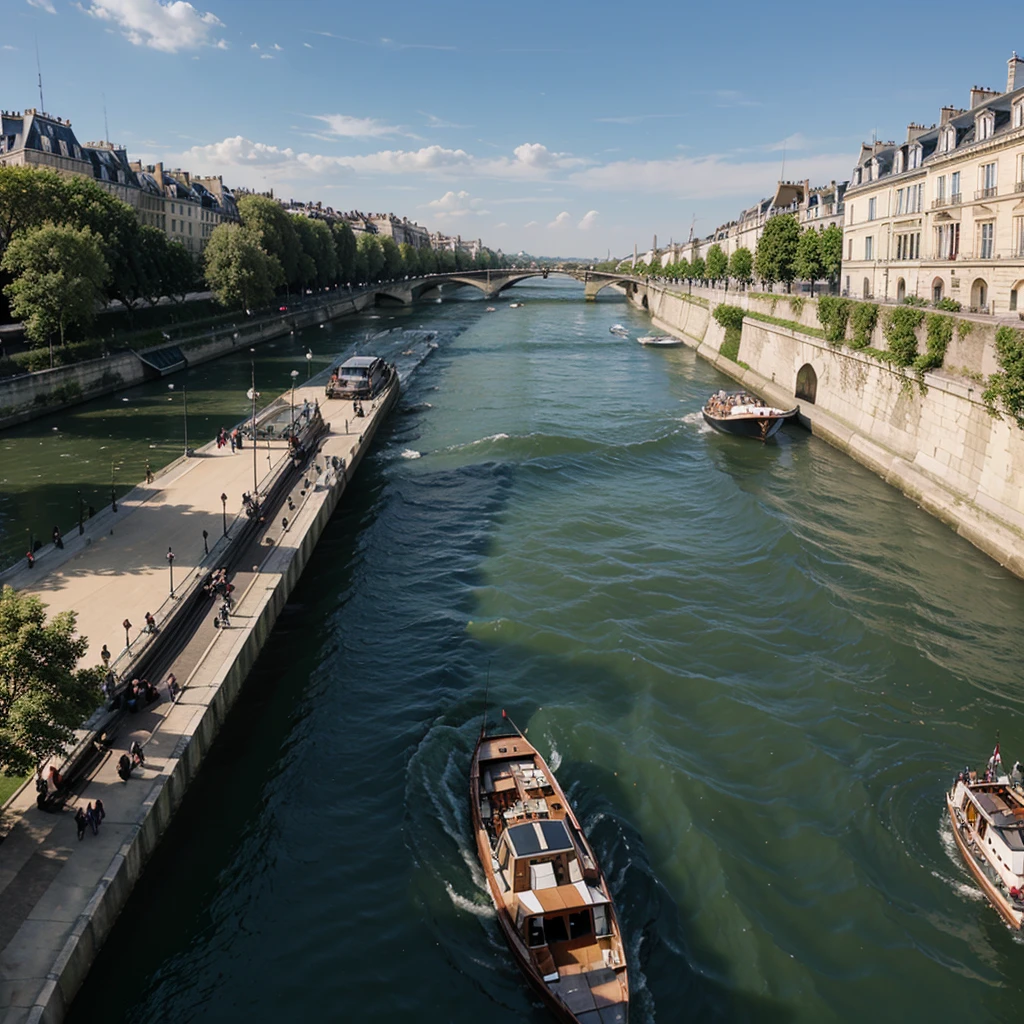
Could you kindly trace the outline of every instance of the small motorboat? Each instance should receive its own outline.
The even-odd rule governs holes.
[[[670,336],[644,336],[637,339],[640,344],[649,347],[662,347],[667,348],[674,347],[678,347],[683,344],[680,339]]]
[[[1010,777],[1001,773],[1001,759],[998,741],[986,769],[981,775],[967,767],[959,773],[946,797],[947,809],[956,843],[964,862],[990,902],[1010,927],[1019,930],[1024,922],[1024,791],[1021,786],[1024,775],[1020,762],[1016,763]]]
[[[472,760],[470,776],[471,813],[479,858],[503,934],[527,979],[562,1024],[627,1024],[629,995],[626,955],[619,924],[604,874],[566,798],[545,760],[502,712],[503,721],[512,729],[490,734],[484,721]]]
[[[629,332],[622,324],[614,324],[609,329],[611,334],[621,337],[629,337]]]
[[[795,416],[799,410],[798,406],[788,410],[783,410],[769,405],[759,398],[746,392],[727,392],[720,390],[708,398],[702,410],[704,420],[716,430],[723,433],[766,441],[775,434],[786,420]]]
[[[492,312],[496,311],[496,307],[491,306],[487,306],[485,310],[487,312]]]
[[[512,309],[521,308],[524,304],[521,302],[514,302],[509,304],[509,308]]]

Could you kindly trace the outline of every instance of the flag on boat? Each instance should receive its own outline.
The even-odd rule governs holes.
[[[994,751],[989,761],[989,767],[994,768],[996,764],[1001,764],[1000,746],[998,740],[997,742]]]

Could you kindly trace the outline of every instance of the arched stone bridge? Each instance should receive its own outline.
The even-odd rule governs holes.
[[[382,283],[376,290],[378,298],[386,298],[408,304],[435,292],[442,286],[470,286],[482,291],[487,299],[494,299],[502,292],[523,280],[536,277],[547,278],[551,273],[571,277],[585,285],[585,300],[593,300],[601,290],[611,285],[627,285],[635,280],[632,276],[583,270],[552,269],[500,269],[456,272],[432,275]]]

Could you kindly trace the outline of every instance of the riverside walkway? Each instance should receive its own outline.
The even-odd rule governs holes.
[[[324,402],[322,412],[327,428],[308,467],[289,482],[280,512],[251,539],[233,579],[236,600],[229,629],[213,629],[213,607],[168,661],[183,690],[173,702],[160,678],[160,701],[123,719],[108,751],[56,814],[37,809],[31,783],[16,794],[0,819],[0,1024],[60,1021],[197,769],[347,484],[398,394],[397,383],[356,419],[351,401]],[[114,654],[124,646],[123,619],[132,620],[131,645],[116,661],[124,676],[154,637],[138,635],[146,610],[164,622],[183,591],[207,573],[230,540],[221,537],[241,529],[242,519],[226,514],[220,495],[229,495],[228,509],[238,509],[243,491],[253,491],[253,452],[248,441],[240,453],[210,444],[175,465],[87,523],[84,536],[66,538],[64,551],[45,549],[34,568],[6,573],[1,581],[41,597],[52,613],[67,609],[77,611],[79,631],[90,639],[85,664],[96,664],[104,642]],[[287,445],[261,441],[256,454],[261,493],[289,467]],[[77,838],[73,814],[99,797],[107,814],[96,835]],[[134,740],[143,745],[146,761],[125,784],[116,776],[117,759]],[[320,386],[295,388],[295,408],[325,400]],[[171,599],[167,547],[173,548],[176,599]],[[209,533],[210,557],[205,560],[202,531]],[[287,402],[275,407],[290,420]]]

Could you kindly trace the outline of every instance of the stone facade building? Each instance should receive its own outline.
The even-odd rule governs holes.
[[[910,124],[904,143],[878,142],[863,145],[847,195],[842,281],[844,292],[852,296],[899,302],[911,294],[934,303],[946,297],[959,301],[965,309],[997,315],[1024,310],[1024,61],[1014,53],[1009,61],[1005,92],[972,87],[967,108],[943,107],[937,125]]]

